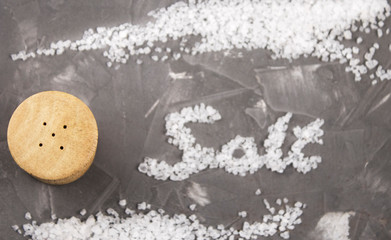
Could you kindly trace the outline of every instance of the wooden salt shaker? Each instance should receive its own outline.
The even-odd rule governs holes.
[[[96,121],[93,114],[88,107],[79,99],[67,93],[56,91],[46,91],[34,95],[28,98],[20,104],[14,112],[9,123],[7,135],[8,145],[12,156],[17,164],[28,173],[37,179],[43,182],[57,185],[70,183],[78,179],[86,172],[93,162],[98,142],[98,130]]]

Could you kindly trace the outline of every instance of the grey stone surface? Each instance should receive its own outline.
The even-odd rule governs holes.
[[[247,210],[249,222],[259,220],[266,211],[261,200],[266,197],[271,202],[280,197],[287,197],[292,201],[301,201],[307,204],[302,223],[291,234],[291,239],[308,239],[318,220],[327,212],[353,211],[357,214],[351,221],[350,239],[391,239],[391,82],[385,82],[372,86],[367,75],[361,83],[355,83],[352,75],[345,73],[344,66],[337,63],[322,63],[315,59],[300,59],[293,62],[271,60],[270,53],[259,49],[249,52],[212,53],[195,56],[184,56],[181,60],[157,63],[147,59],[139,66],[133,60],[117,69],[108,69],[101,51],[70,52],[54,57],[40,57],[32,60],[12,62],[10,53],[48,45],[51,41],[80,38],[85,29],[101,26],[113,26],[126,22],[142,24],[150,20],[145,14],[151,10],[169,5],[176,1],[88,0],[0,0],[0,239],[24,239],[11,229],[11,225],[25,223],[24,214],[28,210],[38,222],[50,221],[51,213],[63,218],[78,214],[79,210],[86,208],[89,214],[116,205],[119,199],[126,198],[131,207],[142,201],[147,201],[155,208],[163,208],[169,213],[192,213],[187,206],[198,203],[195,214],[206,224],[240,227],[244,220],[237,217],[237,211]],[[136,168],[146,155],[173,163],[179,161],[181,152],[167,143],[164,133],[164,117],[167,113],[202,102],[212,105],[221,112],[223,120],[211,125],[194,124],[190,126],[201,145],[218,148],[236,135],[254,136],[260,147],[267,134],[266,128],[287,111],[294,113],[289,129],[297,125],[303,126],[316,118],[325,118],[324,146],[310,145],[305,148],[306,154],[321,155],[324,161],[317,168],[304,176],[290,168],[283,174],[273,173],[265,169],[244,177],[233,176],[221,170],[208,170],[195,175],[183,182],[157,181],[138,172]],[[7,126],[14,109],[28,96],[44,90],[58,90],[70,93],[80,98],[92,109],[99,127],[99,141],[97,154],[93,165],[84,177],[73,183],[63,186],[50,186],[35,180],[20,169],[14,162],[8,150],[6,139]],[[382,51],[379,56],[389,65],[389,51]],[[184,73],[184,77],[172,78],[172,73]],[[260,197],[253,193],[259,188],[263,191]],[[287,138],[290,143],[295,140],[291,132]],[[369,36],[367,42],[374,41],[374,36]],[[286,142],[285,151],[290,146]]]

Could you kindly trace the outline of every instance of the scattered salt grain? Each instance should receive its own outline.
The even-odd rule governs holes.
[[[151,56],[151,59],[156,62],[157,61],[159,60],[159,57],[155,55]]]
[[[135,213],[135,211],[128,208],[125,209],[125,214],[127,215],[131,215]]]
[[[383,32],[382,29],[377,29],[377,34],[378,38],[381,38],[383,36]]]
[[[24,217],[25,217],[26,220],[31,220],[32,218],[32,217],[30,212],[26,212]]]
[[[280,234],[281,239],[282,238],[285,239],[289,239],[290,237],[289,231],[286,231]]]
[[[180,59],[181,55],[180,53],[174,53],[173,56],[174,60],[176,60]]]
[[[17,225],[12,225],[11,228],[15,231],[17,232],[19,230],[19,226]]]
[[[81,51],[100,49],[105,49],[103,54],[108,60],[108,67],[113,63],[126,63],[131,56],[149,54],[154,46],[172,40],[179,40],[179,47],[180,53],[174,53],[172,57],[176,60],[180,58],[181,54],[189,54],[193,55],[207,52],[228,51],[235,48],[247,50],[260,49],[266,49],[271,51],[273,59],[283,58],[291,61],[302,56],[313,56],[325,61],[337,61],[350,63],[345,52],[350,47],[345,47],[342,43],[343,38],[350,40],[353,32],[357,30],[356,24],[361,23],[359,30],[370,34],[371,29],[376,30],[380,38],[383,34],[382,30],[378,28],[384,25],[384,19],[390,15],[390,7],[387,0],[346,0],[336,1],[332,0],[314,1],[293,0],[289,1],[268,1],[230,0],[228,1],[200,1],[194,4],[181,2],[175,3],[170,6],[153,11],[148,14],[154,20],[143,25],[134,25],[130,23],[125,23],[111,28],[101,27],[86,30],[81,39],[75,41],[63,40],[51,43],[47,49],[41,48],[29,53],[25,51],[10,55],[13,60],[26,60],[40,55],[51,56],[57,54],[63,54],[66,50]],[[356,80],[360,80],[363,73],[361,65],[349,65]],[[190,45],[187,40],[190,36],[195,36],[197,41]],[[162,47],[155,47],[155,53],[163,52]],[[151,58],[157,62],[159,57],[155,55]],[[282,22],[280,16],[285,16]],[[359,7],[352,8],[352,4]]]
[[[348,30],[343,33],[345,39],[349,40],[352,39],[352,35],[351,31]]]
[[[261,196],[262,191],[261,193],[261,189],[258,188],[255,193],[255,195],[259,196],[260,194]]]
[[[242,212],[238,212],[238,216],[242,218],[246,218],[247,216],[247,212],[245,211],[240,211]]]
[[[223,224],[218,224],[217,227],[202,225],[194,214],[189,216],[182,214],[176,214],[172,216],[165,215],[163,211],[156,211],[152,210],[147,213],[139,212],[136,214],[130,214],[123,218],[112,209],[107,209],[108,216],[100,212],[83,221],[76,217],[38,224],[34,221],[32,224],[28,223],[23,225],[23,235],[33,240],[84,239],[98,240],[111,239],[121,239],[119,240],[131,239],[135,240],[156,239],[168,240],[171,239],[175,240],[196,239],[256,239],[278,235],[284,238],[288,238],[290,231],[294,230],[296,225],[300,224],[303,211],[295,202],[294,206],[284,205],[274,214],[264,215],[261,222],[256,221],[252,223],[244,222],[241,229],[225,228]],[[246,217],[247,213],[243,211],[237,214],[242,217]],[[20,230],[16,225],[11,227],[16,231]]]
[[[86,212],[87,213],[86,209],[83,209],[79,212],[81,216],[85,216]]]
[[[293,205],[296,207],[300,208],[304,205],[300,202],[297,202]]]
[[[358,37],[356,41],[357,44],[359,44],[363,42],[363,41],[362,37]]]
[[[195,211],[196,207],[196,204],[191,204],[190,206],[189,204],[189,208],[191,211]]]
[[[107,214],[113,216],[117,218],[119,217],[119,215],[114,209],[110,208],[109,207],[106,211]]]
[[[120,200],[118,204],[120,205],[118,206],[125,207],[127,203],[126,199],[121,199],[123,200]]]
[[[264,199],[263,201],[266,208],[269,209],[271,208],[270,204],[267,199]]]
[[[147,202],[141,202],[143,203],[139,203],[137,207],[139,211],[140,210],[146,210],[151,208],[151,205],[146,203]]]

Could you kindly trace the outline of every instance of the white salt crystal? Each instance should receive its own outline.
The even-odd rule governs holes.
[[[125,209],[125,214],[130,215],[134,214],[135,212],[135,211],[128,208]]]
[[[81,216],[83,216],[87,213],[86,209],[83,209],[79,212]]]
[[[344,34],[344,38],[348,40],[352,39],[352,35],[351,31],[347,30],[349,31],[345,31]]]
[[[72,217],[68,219],[60,219],[55,222],[49,222],[38,225],[34,220],[32,224],[23,224],[24,235],[33,239],[41,239],[52,240],[63,239],[64,236],[70,239],[118,239],[122,240],[129,239],[137,240],[146,239],[153,239],[159,236],[163,239],[198,239],[200,235],[204,239],[235,239],[235,237],[240,237],[248,239],[258,239],[264,237],[268,237],[283,233],[283,231],[294,230],[295,226],[301,222],[302,209],[296,204],[293,206],[285,206],[286,211],[278,211],[276,214],[263,216],[263,222],[244,222],[241,229],[225,228],[223,224],[219,224],[215,227],[201,224],[194,214],[189,216],[182,214],[176,214],[172,216],[164,215],[164,211],[151,211],[145,214],[141,211],[136,214],[130,214],[123,219],[112,209],[107,209],[108,216],[100,212],[95,216],[91,216],[87,219],[83,221],[76,217]],[[241,217],[246,217],[248,212],[242,211],[237,214]],[[16,225],[12,227],[16,231],[21,232]]]
[[[242,212],[238,212],[238,216],[242,218],[246,218],[247,216],[247,212],[245,211],[240,211]]]
[[[126,199],[121,199],[123,200],[120,200],[118,204],[122,207],[125,207],[127,203]]]
[[[137,210],[146,210],[151,208],[151,205],[146,203],[147,202],[141,202],[143,203],[139,203],[137,208],[139,209]]]
[[[158,61],[159,59],[159,57],[155,55],[151,56],[151,59],[154,61]]]
[[[17,225],[13,225],[11,226],[14,231],[18,231],[19,230],[19,226]]]
[[[325,61],[334,61],[346,62],[346,55],[340,53],[347,48],[340,42],[344,39],[352,39],[352,32],[357,30],[356,22],[363,22],[359,30],[369,33],[371,29],[376,29],[380,37],[383,31],[377,27],[384,25],[384,20],[389,14],[390,6],[386,0],[349,0],[335,1],[331,0],[317,1],[302,1],[298,3],[291,1],[267,1],[231,0],[229,1],[213,1],[190,3],[179,2],[167,7],[148,13],[155,20],[142,25],[136,25],[125,23],[111,28],[99,27],[95,30],[87,29],[81,39],[75,41],[63,40],[51,43],[47,49],[41,49],[28,53],[21,51],[16,54],[10,54],[13,60],[23,60],[36,57],[35,52],[39,55],[51,56],[55,54],[63,54],[64,50],[85,51],[100,49],[108,49],[102,54],[112,62],[126,63],[131,55],[149,54],[156,43],[172,40],[179,40],[179,50],[184,53],[193,55],[207,52],[228,51],[235,48],[249,50],[261,48],[271,50],[273,59],[284,58],[291,61],[302,56],[306,57],[313,56]],[[200,40],[191,45],[186,39],[192,36],[199,36]],[[352,70],[356,79],[361,79],[362,71]],[[181,57],[180,53],[176,53],[172,56],[176,61]],[[302,26],[311,23],[311,27],[297,28],[291,26]],[[158,53],[163,51],[161,47],[156,46],[154,50]],[[284,16],[287,21],[279,21],[280,16]],[[154,61],[159,61],[159,56],[153,56]],[[359,7],[351,8],[352,4]],[[277,25],[270,29],[271,24]],[[171,52],[167,47],[166,52]]]
[[[26,212],[25,215],[25,219],[27,220],[31,220],[32,218],[32,217],[30,212]]]
[[[280,233],[280,237],[284,239],[289,239],[290,237],[289,231],[284,231],[286,232]]]
[[[378,39],[379,37],[380,39],[383,35],[383,33],[382,29],[378,29],[377,32]]]
[[[196,204],[191,204],[190,206],[189,204],[189,208],[192,212],[193,211],[196,209]]]
[[[173,56],[174,59],[177,60],[181,57],[181,54],[179,53],[174,53]]]

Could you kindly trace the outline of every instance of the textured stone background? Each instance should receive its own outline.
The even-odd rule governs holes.
[[[246,210],[250,221],[257,220],[267,212],[261,200],[266,197],[271,203],[281,196],[307,203],[302,222],[291,234],[291,239],[305,239],[322,238],[313,232],[317,222],[326,212],[353,211],[357,213],[350,223],[352,240],[391,239],[391,81],[371,86],[367,75],[361,83],[355,83],[352,75],[345,73],[344,66],[337,63],[322,63],[315,59],[300,59],[291,63],[283,60],[273,61],[269,52],[261,50],[246,52],[233,51],[226,53],[185,56],[181,60],[157,63],[146,58],[141,66],[131,61],[116,70],[107,68],[101,51],[69,52],[57,57],[42,57],[31,60],[12,62],[9,55],[24,49],[33,49],[61,39],[79,39],[85,29],[101,26],[113,26],[126,22],[142,24],[149,20],[145,13],[169,5],[176,1],[88,0],[0,0],[0,239],[22,239],[9,226],[25,223],[24,214],[28,210],[38,222],[49,221],[52,212],[59,217],[71,217],[84,207],[91,213],[115,206],[120,198],[127,198],[131,207],[142,201],[147,201],[155,208],[163,208],[169,213],[190,213],[188,206],[192,203],[198,203],[196,214],[204,223],[240,227],[244,220],[237,217],[237,211]],[[179,161],[180,151],[167,143],[164,134],[164,117],[167,113],[202,102],[212,105],[222,113],[223,120],[212,125],[190,124],[200,144],[217,148],[238,134],[255,137],[259,144],[265,139],[267,127],[287,111],[294,113],[289,130],[298,124],[302,126],[317,118],[325,118],[324,145],[306,146],[306,154],[322,155],[323,161],[318,168],[303,176],[290,168],[283,174],[273,173],[265,169],[244,177],[237,177],[220,170],[210,170],[194,175],[184,182],[158,181],[139,173],[136,168],[145,156],[156,157],[172,162]],[[7,126],[13,110],[28,96],[44,90],[58,90],[70,93],[82,99],[93,111],[99,126],[99,144],[94,164],[83,178],[67,186],[51,186],[38,182],[16,166],[8,150],[6,138]],[[388,43],[381,40],[381,49],[376,56],[385,66],[390,67]],[[374,41],[375,34],[364,36],[364,42]],[[285,148],[295,139],[290,133]],[[264,193],[256,197],[254,192],[259,187]],[[186,73],[179,77],[172,73]],[[149,111],[155,103],[157,107]]]

